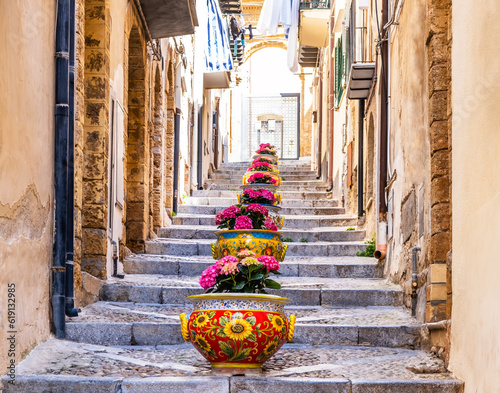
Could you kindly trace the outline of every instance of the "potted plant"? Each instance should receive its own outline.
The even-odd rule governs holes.
[[[281,238],[281,234],[278,230],[278,224],[282,225],[282,221],[279,216],[274,218],[269,215],[269,210],[265,207],[259,204],[251,204],[247,205],[235,205],[228,208],[216,215],[215,222],[219,229],[228,229],[215,232],[218,238],[217,242],[212,244],[212,254],[215,260],[228,255],[236,256],[241,249],[250,249],[259,257],[263,255],[273,256],[279,261],[283,260],[286,253],[287,245],[283,245]]]
[[[264,161],[260,161],[257,159],[252,162],[250,166],[247,170],[247,172],[259,172],[257,171],[266,172],[278,172],[271,163]]]
[[[280,194],[274,193],[270,191],[263,188],[258,189],[246,188],[242,194],[238,195],[238,202],[242,204],[258,203],[264,205],[269,205],[276,206],[280,204],[281,198]]]
[[[281,184],[281,180],[280,176],[276,173],[270,172],[247,172],[243,177],[243,185],[262,184],[266,184],[272,186],[278,186]]]
[[[182,335],[186,341],[190,341],[201,354],[216,368],[227,368],[237,373],[243,372],[236,369],[247,369],[258,368],[276,352],[288,340],[293,339],[295,316],[291,315],[289,321],[284,313],[284,306],[289,300],[282,297],[266,294],[265,288],[280,289],[280,285],[268,277],[272,274],[278,274],[279,262],[272,256],[258,256],[250,249],[242,249],[234,256],[229,255],[222,258],[203,272],[199,282],[207,293],[188,297],[194,304],[194,309],[189,318],[184,314],[180,314]]]

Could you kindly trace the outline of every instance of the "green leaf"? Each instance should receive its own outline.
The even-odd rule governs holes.
[[[234,290],[238,290],[242,289],[245,285],[245,283],[246,282],[242,281],[238,283],[231,288]]]
[[[260,280],[263,278],[264,278],[264,274],[259,274],[255,275],[254,277],[252,277],[251,281],[255,281]]]
[[[256,342],[256,338],[255,334],[250,334],[247,338],[248,341],[252,342]]]
[[[255,325],[256,321],[256,317],[252,316],[250,316],[246,318],[246,321],[250,323],[251,325]]]
[[[235,361],[240,361],[245,359],[250,353],[252,349],[253,348],[245,348],[240,352],[233,358],[230,360]]]
[[[234,356],[234,351],[232,347],[226,343],[222,341],[218,341],[219,346],[222,351],[231,358]]]
[[[223,328],[222,327],[218,327],[216,331],[216,335],[220,337],[226,337],[226,335]]]
[[[224,316],[221,316],[219,319],[219,323],[221,326],[225,326],[230,321],[228,317]]]
[[[275,281],[271,279],[266,279],[264,282],[265,286],[272,289],[281,289],[281,285]]]
[[[215,316],[216,312],[217,311],[213,311],[209,313],[208,316],[209,318],[213,318]]]

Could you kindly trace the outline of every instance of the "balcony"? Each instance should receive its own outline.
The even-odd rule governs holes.
[[[303,46],[320,48],[328,46],[328,27],[331,13],[330,8],[330,0],[312,0],[308,1],[301,1],[300,6],[299,35],[299,45]]]
[[[219,3],[222,14],[226,15],[229,14],[240,14],[242,11],[241,5],[241,1],[239,0],[219,0]]]
[[[195,0],[139,0],[140,6],[152,38],[155,39],[192,34],[194,33],[194,27],[198,25],[196,10]]]

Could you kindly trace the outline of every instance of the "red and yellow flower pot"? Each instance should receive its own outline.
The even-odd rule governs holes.
[[[249,171],[251,172],[247,172],[243,175],[242,184],[245,185],[249,184],[248,182],[249,178],[256,174],[260,174],[267,175],[274,179],[277,182],[272,185],[279,186],[281,185],[281,178],[279,174],[280,173],[275,172],[261,171]]]
[[[211,363],[213,368],[242,368],[247,369],[258,368],[282,347],[284,343],[292,340],[294,332],[295,316],[291,314],[289,320],[284,313],[284,305],[290,300],[279,296],[264,294],[223,293],[190,296],[186,298],[194,303],[194,310],[188,318],[185,314],[180,314],[182,335],[186,341],[190,341],[197,350]]]
[[[230,255],[236,256],[240,250],[245,249],[251,250],[255,254],[257,258],[263,255],[274,256],[279,263],[284,260],[288,246],[287,244],[283,245],[281,238],[282,233],[277,231],[264,230],[258,229],[239,229],[237,230],[224,230],[215,232],[218,238],[217,242],[212,244],[212,252],[213,258],[217,260],[225,256]]]

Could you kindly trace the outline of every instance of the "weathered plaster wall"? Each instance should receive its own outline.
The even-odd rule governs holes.
[[[497,392],[500,385],[500,336],[498,331],[500,324],[500,309],[497,302],[500,297],[498,251],[498,240],[500,236],[500,210],[500,178],[498,173],[500,152],[500,113],[498,109],[500,102],[500,43],[496,38],[500,33],[500,27],[496,20],[500,12],[500,4],[494,0],[487,0],[480,3],[464,2],[453,2],[452,88],[453,92],[453,177],[452,189],[453,201],[453,304],[451,318],[451,348],[450,367],[457,377],[465,381],[465,393]]]
[[[0,270],[0,375],[7,372],[8,352],[7,329],[7,283],[14,283],[16,292],[16,364],[39,342],[48,338],[50,330],[50,268],[52,260],[54,128],[54,64],[56,0],[35,0],[28,2],[4,1],[0,2],[0,88],[0,180]]]
[[[427,89],[427,66],[425,54],[426,20],[427,9],[425,0],[404,3],[398,26],[392,27],[390,38],[390,114],[389,175],[395,179],[389,190],[388,217],[389,226],[388,247],[388,257],[386,261],[386,270],[392,280],[404,286],[406,304],[410,307],[411,279],[411,249],[418,244],[422,249],[419,260],[419,272],[424,271],[427,265],[426,252],[426,242],[429,237],[429,208],[430,190],[429,185],[430,177],[428,124]],[[419,305],[419,317],[423,320],[425,309],[425,302]],[[425,300],[425,286],[420,292],[420,298]],[[420,279],[422,287],[425,283],[425,271]]]

